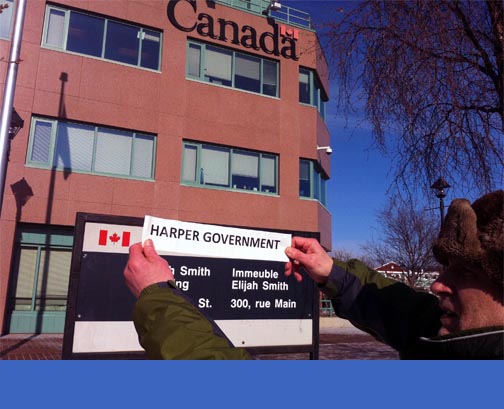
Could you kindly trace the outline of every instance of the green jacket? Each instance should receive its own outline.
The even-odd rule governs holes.
[[[143,290],[135,305],[133,313],[133,319],[140,343],[147,353],[148,359],[176,359],[199,360],[207,359],[232,360],[252,359],[247,351],[241,348],[235,348],[214,322],[197,309],[176,287],[174,282],[153,284]]]
[[[443,313],[436,297],[428,293],[416,291],[402,283],[389,279],[369,268],[356,259],[345,263],[336,262],[327,283],[319,287],[331,300],[337,315],[350,321],[357,327],[369,333],[379,340],[393,347],[399,352],[402,359],[503,359],[504,331],[502,327],[483,328],[466,331],[446,336],[437,336],[441,325],[440,318]]]
[[[399,351],[401,359],[503,359],[504,328],[483,328],[443,337],[436,336],[441,326],[440,317],[443,313],[436,297],[430,294],[416,291],[401,283],[384,277],[358,261],[352,261],[347,264],[334,265],[327,283],[319,287],[331,300],[337,315],[350,321],[356,326]],[[143,290],[134,308],[133,318],[140,342],[150,359],[251,359],[246,350],[234,347],[214,322],[200,311],[178,290],[173,282],[155,284]]]

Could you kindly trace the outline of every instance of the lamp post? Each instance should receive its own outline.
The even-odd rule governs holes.
[[[11,119],[18,68],[20,61],[20,53],[26,4],[26,0],[18,0],[17,5],[16,16],[9,58],[3,97],[3,104],[0,116],[0,214],[2,209],[3,196],[6,179],[7,163],[7,156],[12,125]]]
[[[441,222],[441,226],[442,228],[444,217],[444,199],[446,196],[446,190],[451,187],[446,181],[443,177],[439,177],[432,185],[431,188],[434,189],[436,197],[440,198],[440,210]]]

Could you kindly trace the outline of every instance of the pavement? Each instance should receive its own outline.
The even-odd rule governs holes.
[[[0,337],[0,360],[60,360],[61,356],[63,340],[63,334],[11,334]]]
[[[371,336],[353,327],[350,328],[345,327],[341,328],[321,328],[319,336],[319,360],[394,360],[399,359],[399,353],[392,348],[378,341]],[[269,354],[259,355],[255,357],[256,359],[279,360],[305,360],[310,359],[309,354],[305,353],[296,353],[292,354]]]
[[[377,341],[370,336],[354,328],[321,328],[319,348],[319,360],[385,360],[398,359],[398,353],[388,346]],[[60,360],[63,341],[63,334],[10,334],[0,337],[0,360]],[[254,356],[260,360],[304,360],[309,359],[309,353],[290,353],[288,354],[265,354]]]

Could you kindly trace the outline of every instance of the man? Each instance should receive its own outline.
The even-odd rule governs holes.
[[[503,262],[504,240],[504,192],[500,190],[482,197],[472,205],[465,199],[459,199],[452,202],[440,233],[433,250],[438,261],[446,267],[430,288],[440,300],[428,294],[417,292],[403,284],[385,278],[357,261],[348,263],[345,269],[337,265],[330,267],[331,259],[315,240],[294,238],[292,247],[286,250],[287,255],[297,262],[286,265],[286,275],[294,273],[299,281],[302,277],[296,273],[299,265],[305,266],[308,273],[319,285],[320,290],[330,297],[337,315],[349,320],[355,325],[398,350],[402,359],[503,359],[504,335],[504,287]]]
[[[502,359],[504,343],[504,316],[503,263],[504,237],[504,191],[498,191],[482,197],[472,205],[465,199],[455,200],[450,207],[439,238],[433,249],[438,261],[447,267],[431,287],[440,300],[429,294],[415,291],[406,285],[384,277],[357,261],[342,265],[335,264],[316,240],[294,237],[286,253],[292,261],[286,264],[286,276],[293,274],[299,282],[303,279],[298,269],[303,266],[310,277],[319,284],[320,290],[330,297],[337,314],[399,351],[402,359]],[[157,255],[151,241],[146,241],[144,249],[139,243],[130,248],[130,258],[124,273],[129,287],[138,298],[133,317],[142,344],[151,358],[171,358],[194,359],[205,358],[228,359],[249,359],[245,351],[233,348],[222,333],[176,290],[171,271],[166,261]]]
[[[203,315],[182,292],[177,289],[171,269],[166,261],[158,255],[151,240],[146,240],[143,249],[141,243],[137,243],[130,247],[130,255],[124,274],[129,289],[137,299],[133,313],[133,319],[139,338],[140,343],[147,353],[148,358],[153,359],[250,359],[249,355],[245,350],[235,348],[214,322]]]

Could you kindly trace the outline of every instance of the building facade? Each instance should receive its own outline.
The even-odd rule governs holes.
[[[329,155],[321,147],[330,146],[330,136],[324,118],[328,92],[328,67],[315,32],[311,27],[308,14],[283,6],[281,10],[268,9],[269,1],[116,0],[112,1],[65,0],[48,2],[36,0],[27,3],[14,105],[25,125],[11,142],[0,224],[0,327],[3,332],[62,332],[76,212],[82,212],[139,217],[149,214],[177,220],[259,228],[319,232],[323,247],[331,249],[331,216],[326,207],[326,183],[330,175]],[[0,13],[0,57],[8,59],[16,0],[8,0],[10,13]],[[7,64],[0,64],[0,85],[3,91]]]

